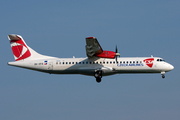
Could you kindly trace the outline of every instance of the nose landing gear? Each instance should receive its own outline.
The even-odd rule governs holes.
[[[162,78],[165,78],[165,76],[166,75],[162,74]]]
[[[165,72],[161,72],[162,78],[165,78]]]
[[[96,77],[96,82],[100,83],[101,81],[102,75],[102,71],[101,70],[97,70],[94,75],[95,79]]]

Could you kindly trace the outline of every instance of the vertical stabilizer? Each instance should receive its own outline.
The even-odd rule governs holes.
[[[10,41],[10,43],[12,50],[15,60],[15,61],[26,60],[42,59],[47,58],[53,58],[51,57],[42,55],[34,51],[34,50],[27,46],[27,45],[23,39],[20,35],[10,34],[12,35],[8,35],[8,37]]]

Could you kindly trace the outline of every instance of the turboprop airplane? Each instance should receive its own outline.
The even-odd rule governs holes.
[[[87,37],[86,40],[86,47],[85,45],[87,57],[85,58],[60,58],[43,55],[40,54],[36,52],[28,46],[20,35],[16,35],[12,34],[10,35],[8,35],[8,36],[13,53],[14,54],[15,62],[8,62],[8,65],[24,68],[38,71],[53,74],[79,74],[93,76],[95,77],[97,82],[101,82],[101,77],[115,74],[130,73],[161,73],[163,79],[164,77],[165,79],[165,73],[174,69],[174,67],[170,64],[164,61],[162,58],[158,57],[120,57],[120,55],[117,50],[117,45],[115,52],[111,51],[104,51],[95,37]]]

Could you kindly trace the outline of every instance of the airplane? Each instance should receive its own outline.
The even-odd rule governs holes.
[[[132,73],[130,74],[139,73],[161,73],[163,79],[164,77],[165,79],[165,73],[174,69],[174,66],[164,61],[162,58],[158,57],[120,57],[120,56],[119,52],[118,54],[117,45],[115,51],[116,52],[112,51],[103,50],[98,41],[95,37],[87,37],[86,40],[86,47],[85,45],[87,57],[83,58],[60,58],[43,55],[38,53],[28,46],[20,35],[12,34],[8,35],[8,36],[12,50],[15,60],[14,62],[8,62],[8,65],[24,68],[42,72],[53,74],[80,74],[84,75],[93,76],[96,78],[96,82],[100,83],[103,76],[107,76],[117,74]]]

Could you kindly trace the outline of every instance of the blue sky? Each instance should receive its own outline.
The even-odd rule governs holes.
[[[83,119],[90,120],[94,119],[99,120],[107,120],[111,119],[116,120],[139,120],[143,119],[150,120],[167,120],[171,119],[175,120],[179,120],[180,116],[180,98],[179,63],[180,58],[179,54],[180,24],[180,1],[176,0],[139,0],[135,1],[131,0],[126,1],[112,0],[113,1],[95,0],[88,1],[78,0],[74,1],[70,0],[64,1],[59,1],[55,0],[51,1],[41,0],[31,1],[15,0],[17,1],[8,0],[0,2],[0,36],[1,42],[0,49],[1,57],[0,94],[0,119],[5,120],[13,119],[14,120],[39,120],[60,119],[67,120],[71,119],[76,120]],[[160,74],[122,74],[105,77],[104,76],[101,83],[97,84],[94,77],[79,75],[52,75],[10,66],[6,63],[14,60],[7,36],[9,34],[17,34],[22,35],[28,45],[35,50],[42,54],[65,58],[78,57],[86,57],[85,48],[85,38],[91,36],[97,37],[103,49],[108,50],[115,50],[115,46],[118,45],[118,50],[122,57],[141,57],[145,56],[147,57],[152,55],[164,58],[168,62],[176,67],[173,71],[166,73],[166,78],[162,79]]]

